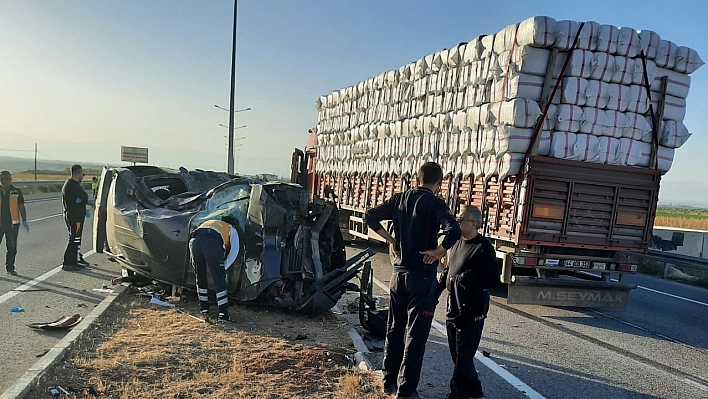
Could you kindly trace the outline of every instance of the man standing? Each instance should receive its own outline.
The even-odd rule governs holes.
[[[365,216],[366,225],[389,242],[391,251],[396,255],[390,285],[390,308],[387,323],[383,365],[383,376],[384,389],[391,394],[397,391],[397,398],[419,398],[417,391],[425,348],[437,302],[437,284],[436,275],[438,261],[461,236],[460,228],[444,201],[436,196],[442,183],[442,169],[437,163],[429,162],[421,166],[417,178],[418,187],[395,195],[377,207],[370,209]],[[393,220],[395,239],[380,225],[383,220]],[[446,236],[441,245],[438,245],[438,233],[441,227]]]
[[[232,216],[225,216],[218,220],[208,220],[204,222],[192,233],[189,243],[190,257],[191,263],[195,270],[198,299],[201,313],[205,315],[209,314],[208,287],[207,270],[211,271],[213,281],[215,286],[218,311],[218,320],[223,321],[230,321],[227,284],[226,279],[226,271],[234,262],[239,252],[240,241],[237,229],[238,222]]]
[[[482,216],[480,210],[474,206],[468,205],[463,207],[457,219],[461,226],[462,238],[449,251],[448,262],[439,279],[439,294],[446,287],[448,292],[446,327],[449,347],[454,367],[453,375],[451,379],[449,399],[483,398],[484,394],[473,361],[481,339],[484,323],[489,307],[489,294],[487,290],[499,282],[499,271],[494,248],[491,243],[479,234],[478,230],[482,225]]]
[[[63,269],[69,271],[77,271],[84,267],[88,267],[88,263],[84,260],[80,250],[82,236],[85,218],[87,214],[87,210],[86,205],[92,204],[86,192],[81,186],[84,174],[81,165],[71,165],[71,176],[64,184],[62,190],[62,195],[65,223],[69,232],[69,237],[67,247],[64,254],[63,265]]]
[[[15,262],[17,251],[17,242],[19,230],[20,220],[25,230],[29,233],[29,228],[27,220],[23,194],[19,189],[11,185],[12,177],[9,171],[0,171],[0,244],[4,236],[7,248],[5,263],[7,274],[16,275]]]

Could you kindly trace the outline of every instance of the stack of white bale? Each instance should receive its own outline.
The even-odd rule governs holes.
[[[554,86],[580,26],[576,21],[557,21],[549,17],[534,17],[507,27],[494,35],[486,35],[424,57],[417,61],[321,97],[316,103],[319,114],[317,129],[318,171],[346,173],[413,174],[425,160],[441,163],[446,174],[488,179],[493,176],[504,177],[518,173],[534,132],[533,127],[542,112],[542,93],[553,47],[559,49],[549,88]],[[577,44],[542,126],[534,153],[557,158],[607,164],[649,167],[653,137],[650,104],[658,111],[662,77],[668,77],[662,123],[658,130],[658,168],[664,173],[670,169],[675,151],[691,136],[683,122],[690,81],[689,75],[704,64],[695,51],[660,38],[656,32],[586,22],[579,34]],[[651,99],[646,95],[645,73],[651,83]]]

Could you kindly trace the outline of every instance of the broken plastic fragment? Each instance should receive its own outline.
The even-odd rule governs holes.
[[[150,303],[165,307],[175,307],[175,304],[166,302],[161,300],[158,295],[153,295],[150,301]]]

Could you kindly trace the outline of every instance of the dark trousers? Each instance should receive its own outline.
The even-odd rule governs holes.
[[[446,324],[448,343],[454,367],[453,375],[450,382],[450,389],[454,397],[461,399],[482,397],[482,386],[474,365],[473,360],[481,339],[484,323],[484,318],[482,317],[477,320],[471,320],[464,324],[447,322]]]
[[[208,298],[208,287],[207,268],[211,271],[212,277],[216,291],[216,296],[219,312],[228,315],[228,294],[226,280],[226,271],[224,265],[224,256],[223,241],[220,234],[214,230],[203,228],[195,231],[193,238],[190,239],[189,245],[191,262],[196,274],[196,278],[197,292],[200,304],[200,308],[207,309],[209,305]]]
[[[63,265],[77,265],[78,260],[83,258],[79,253],[81,244],[84,222],[85,221],[70,221],[65,218],[65,223],[68,229],[69,233],[68,243],[64,255]]]
[[[383,364],[384,375],[383,380],[385,386],[398,383],[398,393],[402,396],[409,396],[415,391],[419,382],[425,348],[432,322],[437,301],[437,284],[435,270],[427,271],[393,271],[390,283],[390,306],[388,315]]]
[[[3,237],[5,238],[6,248],[7,249],[5,262],[5,266],[7,271],[13,271],[15,268],[15,262],[17,251],[17,243],[19,228],[19,223],[14,225],[4,225],[0,226],[0,243],[2,243]]]

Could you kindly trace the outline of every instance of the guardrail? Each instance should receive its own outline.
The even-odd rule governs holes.
[[[11,184],[23,190],[23,194],[32,194],[54,192],[60,192],[65,180],[38,180],[34,181],[13,181]],[[80,184],[84,189],[91,190],[91,181],[84,181]]]
[[[631,256],[665,263],[662,274],[662,278],[667,278],[670,265],[674,265],[681,266],[704,271],[708,271],[708,259],[679,254],[657,250],[649,249],[646,254],[640,254],[632,253]]]

